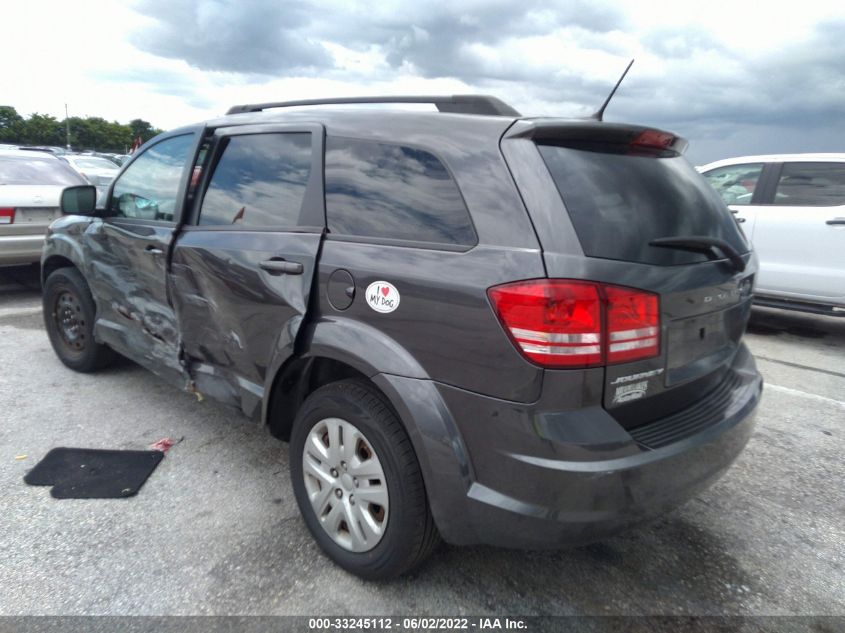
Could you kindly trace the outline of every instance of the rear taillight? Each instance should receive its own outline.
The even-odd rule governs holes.
[[[539,364],[550,367],[564,367],[596,365],[602,363],[601,334],[601,312],[600,299],[595,284],[557,280],[519,282],[492,288],[487,292],[501,320],[524,355]]]
[[[15,208],[0,208],[0,225],[5,224],[10,224],[14,223],[15,212]]]
[[[653,357],[659,353],[659,312],[657,295],[648,292],[596,283],[571,280],[529,280],[490,288],[488,294],[498,317],[522,354],[530,360],[546,368],[587,367]]]
[[[659,352],[659,343],[660,321],[657,295],[643,291],[612,286],[603,286],[606,310],[607,340],[607,363],[623,362],[656,356]]]

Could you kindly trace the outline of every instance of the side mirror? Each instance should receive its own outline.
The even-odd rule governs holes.
[[[82,215],[92,215],[96,209],[97,190],[95,186],[89,185],[79,185],[65,188],[62,192],[60,202],[60,209],[63,214]]]

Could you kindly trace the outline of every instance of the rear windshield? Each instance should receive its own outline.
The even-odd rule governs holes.
[[[601,150],[546,144],[539,144],[539,149],[568,211],[586,256],[662,265],[674,265],[707,261],[707,254],[648,245],[651,241],[661,237],[702,236],[724,239],[742,253],[748,252],[748,247],[731,214],[719,196],[701,175],[681,156],[658,157],[651,155],[632,155],[601,144]]]
[[[0,156],[0,184],[9,185],[65,185],[63,186],[85,184],[85,180],[68,166],[54,158],[40,157]]]

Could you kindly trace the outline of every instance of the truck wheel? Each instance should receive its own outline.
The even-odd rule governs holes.
[[[93,336],[93,331],[96,309],[88,284],[78,270],[69,267],[59,269],[50,274],[45,283],[42,297],[45,325],[52,346],[59,359],[68,367],[80,372],[91,372],[104,367],[114,361],[115,354],[109,347],[97,343]]]
[[[383,579],[398,576],[422,562],[438,544],[439,537],[430,512],[419,464],[409,438],[398,418],[380,393],[364,380],[352,379],[323,386],[307,397],[295,418],[290,445],[291,477],[296,498],[305,521],[315,540],[329,557],[346,570],[366,579]]]

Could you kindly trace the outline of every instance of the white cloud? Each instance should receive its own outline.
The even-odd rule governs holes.
[[[164,129],[219,115],[235,103],[364,94],[493,92],[527,114],[584,115],[597,108],[631,56],[638,60],[608,111],[608,118],[664,125],[690,138],[692,158],[699,160],[771,147],[771,151],[829,150],[842,131],[838,113],[845,96],[845,37],[839,2],[804,0],[799,8],[736,2],[566,2],[506,1],[345,3],[340,0],[292,0],[283,5],[275,0],[200,0],[146,0],[132,4],[87,0],[70,3],[33,0],[5,4],[0,54],[3,101],[25,115],[36,111],[63,117],[66,102],[71,115],[89,115],[125,121],[141,117]]]

